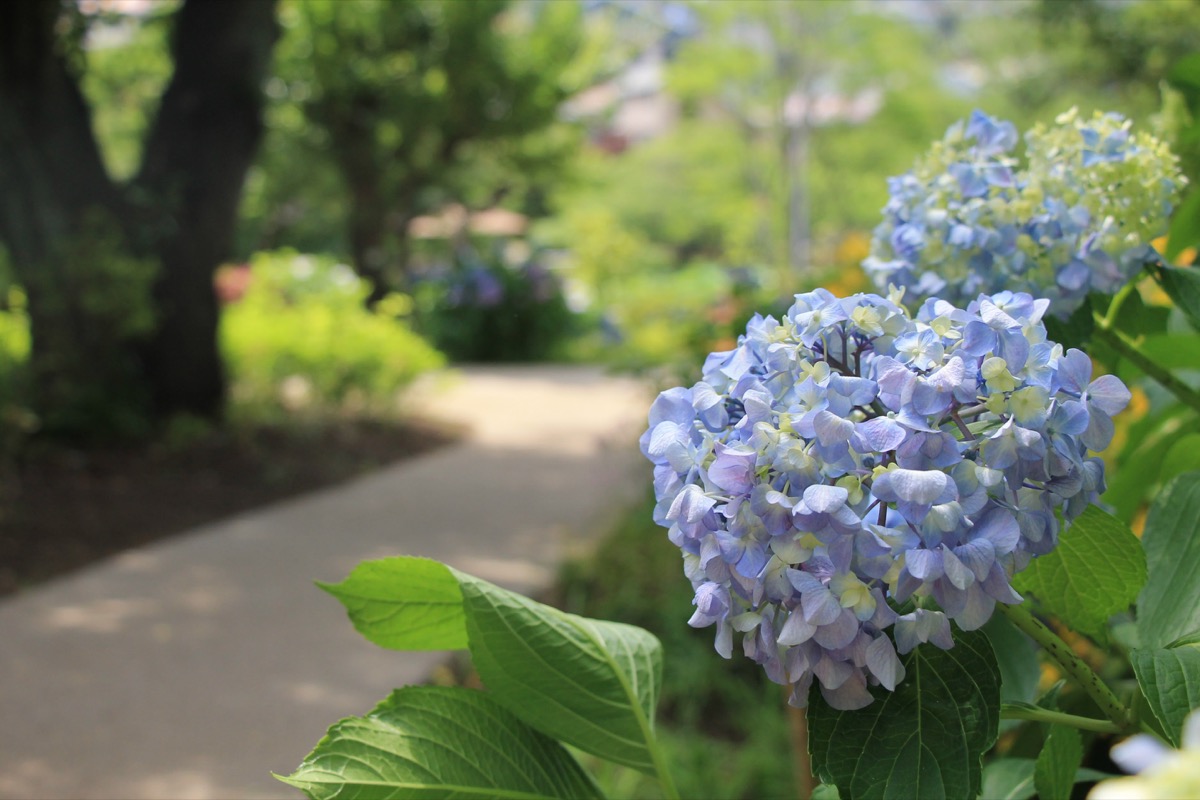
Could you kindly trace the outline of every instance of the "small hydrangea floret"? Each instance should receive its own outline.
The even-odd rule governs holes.
[[[909,300],[919,303],[933,295],[962,306],[983,292],[1019,291],[1051,300],[1049,314],[1066,319],[1091,292],[1113,294],[1149,261],[1159,260],[1149,242],[1166,232],[1168,221],[1184,180],[1168,147],[1145,132],[1132,133],[1129,122],[1113,112],[1085,119],[1073,109],[1058,117],[1054,126],[1037,125],[1025,134],[1025,167],[1013,156],[1019,140],[1014,126],[976,111],[967,122],[957,122],[907,174],[889,179],[889,199],[863,267],[882,291],[891,285],[907,288]]]
[[[985,624],[997,603],[1019,603],[1009,579],[1033,557],[1055,548],[1061,519],[1069,525],[1104,488],[1104,464],[1091,453],[1106,446],[1114,433],[1111,417],[1127,404],[1130,394],[1114,376],[1092,377],[1089,357],[1046,340],[1042,320],[1049,302],[1011,291],[981,296],[964,308],[930,298],[913,318],[891,297],[863,293],[846,299],[819,290],[799,295],[782,320],[755,315],[735,349],[708,356],[700,383],[666,390],[653,402],[640,448],[654,464],[655,517],[684,555],[684,569],[695,589],[693,627],[716,626],[716,650],[729,658],[737,631],[745,654],[763,666],[772,681],[792,686],[792,703],[804,706],[814,677],[829,704],[843,710],[871,703],[870,685],[892,690],[905,676],[900,656],[923,643],[952,647],[950,620],[966,631]]]

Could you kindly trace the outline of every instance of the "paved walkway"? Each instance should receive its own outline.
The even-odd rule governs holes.
[[[0,798],[259,798],[299,796],[269,774],[289,773],[338,717],[363,713],[395,687],[422,680],[443,656],[383,651],[357,636],[337,602],[313,586],[312,579],[341,580],[359,560],[403,553],[434,557],[516,590],[530,592],[549,585],[561,560],[613,519],[616,508],[638,497],[650,476],[634,445],[648,406],[648,393],[637,384],[586,367],[468,368],[455,383],[424,388],[414,399],[425,414],[455,421],[471,431],[466,441],[343,485],[239,516],[124,555],[0,602]]]

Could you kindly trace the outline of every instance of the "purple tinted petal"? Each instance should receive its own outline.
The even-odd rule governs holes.
[[[907,434],[907,430],[897,422],[887,417],[877,417],[855,425],[855,430],[865,445],[865,451],[881,454],[893,450],[902,444]]]
[[[866,649],[866,666],[875,677],[888,691],[894,691],[896,685],[905,677],[905,669],[897,655],[891,640],[885,634],[880,634]]]
[[[855,671],[854,666],[849,663],[831,658],[827,655],[823,655],[812,670],[824,688],[835,689],[843,684]]]
[[[1071,348],[1058,361],[1058,377],[1062,388],[1071,393],[1081,394],[1089,383],[1092,371],[1092,364],[1090,358],[1080,350]]]
[[[805,620],[802,613],[792,612],[779,632],[777,639],[778,644],[785,646],[797,645],[809,640],[817,630],[816,626]]]
[[[840,417],[828,411],[823,410],[817,413],[813,421],[813,425],[816,436],[821,444],[827,446],[848,441],[854,431],[854,423]]]
[[[995,559],[995,550],[991,542],[986,538],[979,538],[955,548],[954,552],[957,557],[975,576],[976,580],[982,581],[987,577]]]
[[[676,387],[660,393],[651,406],[649,416],[650,428],[664,421],[671,421],[681,425],[691,422],[695,417],[692,399],[692,392],[682,387]]]
[[[903,500],[924,505],[949,502],[957,498],[957,489],[952,479],[944,473],[936,470],[921,470],[895,469],[882,473],[874,482],[872,490],[876,497],[889,502]]]
[[[955,617],[956,623],[964,630],[969,631],[978,629],[990,619],[995,605],[995,600],[983,591],[979,585],[973,584],[966,589],[966,600],[965,609]]]
[[[838,710],[849,711],[861,709],[872,703],[874,699],[867,688],[865,679],[860,670],[855,670],[851,677],[835,690],[831,690],[821,687],[822,696],[830,706]]]
[[[836,597],[825,587],[821,585],[820,589],[807,592],[802,595],[802,607],[804,619],[815,625],[828,625],[836,621],[840,616],[842,609]]]
[[[830,624],[821,626],[813,637],[816,642],[826,649],[836,649],[844,647],[851,643],[860,630],[860,623],[851,611],[843,609],[837,618]]]
[[[1020,527],[1016,519],[1011,512],[1001,508],[993,508],[977,523],[973,533],[973,538],[986,538],[992,545],[997,554],[1006,554],[1012,552],[1017,546],[1020,536]]]
[[[843,507],[848,499],[848,490],[842,487],[819,484],[804,489],[803,500],[812,510],[822,513],[830,513]]]
[[[947,579],[957,588],[964,589],[971,585],[975,582],[975,575],[968,567],[961,562],[951,549],[943,547],[941,554],[943,559],[943,568]]]
[[[1080,438],[1084,445],[1096,452],[1104,450],[1111,442],[1115,432],[1115,427],[1110,417],[1097,409],[1093,409],[1089,416],[1089,423],[1087,429]]]
[[[938,551],[923,549],[915,549],[905,552],[905,562],[908,572],[914,577],[924,581],[934,580],[942,576],[944,571],[942,554]]]
[[[748,493],[754,484],[756,454],[754,450],[746,446],[728,447],[718,442],[716,446],[716,457],[708,469],[709,478],[718,487],[734,494]]]
[[[1130,391],[1120,379],[1112,375],[1104,375],[1099,377],[1088,386],[1087,392],[1088,402],[1097,407],[1110,417],[1125,409],[1132,397]]]
[[[1051,418],[1050,424],[1052,429],[1059,433],[1072,436],[1076,436],[1082,433],[1087,429],[1089,418],[1086,406],[1080,401],[1069,400],[1059,404]]]

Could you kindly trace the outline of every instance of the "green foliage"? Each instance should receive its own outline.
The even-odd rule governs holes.
[[[1170,454],[1177,444],[1200,429],[1200,418],[1183,404],[1177,404],[1145,415],[1130,425],[1126,444],[1116,458],[1116,466],[1104,497],[1106,502],[1114,507],[1118,517],[1125,521],[1131,521],[1142,506],[1157,495],[1163,484],[1176,474],[1169,471],[1178,461],[1164,457],[1164,453]]]
[[[661,646],[651,634],[630,625],[592,620],[562,612],[455,570],[434,568],[426,559],[394,558],[373,563],[368,576],[362,573],[327,589],[340,599],[346,598],[353,617],[373,639],[381,628],[368,620],[413,617],[430,608],[423,591],[412,592],[409,581],[433,591],[435,598],[451,598],[455,583],[461,593],[462,614],[441,613],[420,631],[408,633],[408,641],[422,649],[460,642],[464,626],[471,655],[493,699],[527,725],[595,755],[657,774],[667,790],[672,791],[653,732],[654,705],[661,688]],[[423,738],[437,739],[445,730],[404,712],[389,727],[405,726]],[[444,720],[479,730],[476,715],[459,707]],[[518,788],[510,781],[499,787],[501,792]],[[351,784],[348,775],[339,772],[334,778]],[[418,793],[398,792],[395,796],[422,796]],[[323,755],[321,745],[311,758]],[[438,600],[439,611],[447,604]]]
[[[1071,794],[1077,770],[1082,759],[1083,753],[1079,732],[1073,728],[1057,725],[1052,725],[1046,738],[1044,748],[1036,760],[1034,772],[1034,784],[1040,800],[1068,800]]]
[[[1129,608],[1146,582],[1146,558],[1137,539],[1125,524],[1095,506],[1089,506],[1060,537],[1057,548],[1049,554],[1036,558],[1026,570],[1013,577],[1013,584],[1017,591],[1034,594],[1045,609],[1053,613],[1072,628],[1095,635],[1101,633],[1112,615]]]
[[[1142,646],[1150,648],[1164,647],[1179,638],[1200,631],[1200,537],[1196,537],[1196,522],[1200,517],[1200,473],[1192,472],[1176,477],[1159,495],[1150,509],[1142,539],[1147,561],[1148,580],[1138,599],[1138,634]]]
[[[653,718],[662,679],[661,643],[644,629],[620,623],[604,622],[567,614],[460,573],[472,659],[485,685],[503,705],[529,719],[539,729],[591,754],[653,774],[656,768]]]
[[[1192,711],[1200,707],[1200,646],[1192,643],[1152,650],[1134,650],[1130,657],[1139,686],[1168,739],[1176,747],[1180,746],[1184,720]]]
[[[326,257],[310,257],[284,251],[258,254],[250,264],[249,287],[242,298],[224,310],[221,327],[222,346],[233,377],[235,400],[250,408],[302,408],[317,405],[368,408],[393,410],[397,392],[423,373],[442,366],[444,358],[397,317],[411,302],[398,295],[372,313],[363,306],[368,289],[349,268]]]
[[[1193,268],[1181,268],[1162,266],[1156,272],[1160,284],[1176,305],[1187,317],[1193,328],[1200,331],[1200,271]]]
[[[975,797],[980,792],[983,754],[995,743],[999,723],[1000,675],[986,634],[956,631],[954,648],[944,651],[928,644],[917,647],[902,659],[908,676],[890,693],[880,688],[872,691],[876,701],[859,711],[836,711],[823,702],[815,688],[811,694],[809,714],[810,746],[815,771],[824,781],[836,783],[842,798]]]
[[[168,46],[171,18],[179,6],[177,0],[153,3],[144,15],[96,12],[88,20],[87,38],[91,41],[86,50],[80,87],[91,108],[94,131],[110,175],[117,180],[130,179],[140,162],[144,134],[157,110],[157,105],[173,69]]]
[[[425,650],[462,649],[467,647],[462,590],[450,569],[440,562],[418,559],[385,559],[360,563],[345,580],[337,584],[317,583],[320,587],[335,597],[345,606],[356,629],[368,640],[382,647],[400,650]],[[405,581],[397,582],[395,575],[403,571]]]
[[[276,54],[276,78],[266,87],[273,103],[268,115],[274,124],[251,184],[250,209],[244,239],[272,244],[302,241],[352,254],[357,269],[381,286],[402,286],[409,259],[408,222],[418,215],[454,201],[485,208],[503,197],[507,205],[532,209],[577,143],[576,135],[557,121],[557,107],[581,76],[573,71],[579,37],[578,8],[566,3],[511,5],[501,0],[449,4],[427,0],[402,3],[359,3],[295,0],[280,7],[284,33]],[[313,181],[293,169],[298,158],[312,166]]]
[[[483,693],[462,689],[430,687],[410,687],[396,691],[367,715],[340,720],[292,776],[282,779],[314,798],[471,798],[600,798],[601,793],[563,746],[534,730]]]

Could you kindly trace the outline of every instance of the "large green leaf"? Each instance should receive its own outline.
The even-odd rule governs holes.
[[[1083,755],[1082,744],[1077,730],[1059,725],[1052,725],[1046,739],[1045,744],[1036,761],[1034,773],[1034,783],[1040,800],[1068,800],[1075,781],[1075,776]]]
[[[428,559],[400,557],[362,563],[340,584],[321,586],[345,604],[356,627],[372,642],[395,649],[427,650],[469,647],[475,667],[494,698],[534,728],[601,757],[653,773],[653,717],[661,682],[662,660],[660,642],[648,632],[632,626],[593,620],[564,613]]]
[[[1017,591],[1035,595],[1044,608],[1057,616],[1071,628],[1094,635],[1102,631],[1109,617],[1130,607],[1146,581],[1146,560],[1139,542],[1127,525],[1095,506],[1089,506],[1061,536],[1057,548],[1049,554],[1034,559],[1026,569],[1014,577],[1013,583]]]
[[[460,688],[410,687],[398,690],[364,717],[352,717],[338,721],[291,776],[281,779],[315,799],[364,800],[468,798],[600,798],[601,793],[570,753],[560,744],[529,727],[483,692]]]
[[[1200,244],[1200,192],[1193,187],[1188,192],[1183,201],[1173,214],[1168,233],[1168,246],[1164,257],[1172,261],[1186,248]]]
[[[1141,646],[1150,649],[1164,647],[1178,638],[1200,630],[1200,538],[1197,534],[1200,527],[1200,472],[1189,472],[1174,478],[1162,491],[1152,505],[1143,531],[1142,544],[1145,551],[1149,578],[1138,599],[1138,629]]]
[[[662,660],[661,643],[645,630],[633,626],[593,620],[562,612],[458,572],[462,587],[472,659],[482,679],[496,699],[534,727],[594,755],[650,773],[655,772],[653,733],[654,710],[661,684]]]
[[[974,798],[981,789],[981,757],[996,741],[999,718],[1000,674],[985,633],[955,631],[955,646],[946,652],[926,643],[903,657],[907,675],[893,693],[877,687],[871,691],[876,701],[859,711],[838,711],[827,705],[814,686],[808,717],[813,767],[824,781],[837,784],[841,797],[847,800],[875,798]]]
[[[1200,330],[1200,269],[1189,267],[1168,267],[1164,266],[1157,269],[1160,285],[1187,317],[1193,328]],[[1177,211],[1171,227],[1170,234],[1173,240],[1177,235],[1180,241],[1193,241],[1200,236],[1200,192],[1192,191],[1182,207]],[[1185,216],[1184,211],[1189,208],[1193,209],[1191,215]],[[1176,228],[1180,228],[1177,234]],[[1173,242],[1171,249],[1175,247]]]
[[[1162,478],[1164,455],[1182,436],[1196,431],[1200,421],[1195,412],[1185,405],[1178,404],[1159,412],[1148,415],[1134,422],[1129,429],[1127,440],[1118,457],[1118,466],[1111,476],[1103,501],[1116,508],[1118,517],[1128,523],[1149,496],[1157,494],[1156,482]]]
[[[1194,709],[1200,707],[1200,645],[1190,644],[1170,648],[1131,651],[1130,657],[1139,685],[1172,744],[1179,748],[1184,718]]]
[[[447,566],[432,560],[414,557],[393,557],[360,563],[343,582],[335,584],[318,583],[319,587],[333,595],[345,606],[354,625],[368,640],[385,648],[401,650],[440,650],[465,648],[468,644],[461,591],[456,577]]]

